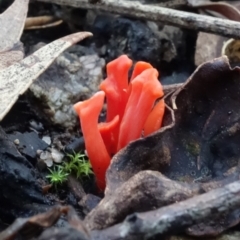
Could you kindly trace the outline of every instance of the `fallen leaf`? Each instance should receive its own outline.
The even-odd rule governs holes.
[[[11,65],[12,64],[19,61],[23,59],[24,55],[23,47],[20,41],[20,37],[21,37],[27,15],[28,7],[29,0],[15,0],[15,2],[4,12],[0,16],[0,24],[1,28],[0,37],[0,70]]]
[[[217,2],[205,1],[193,0],[189,0],[189,5],[200,10],[204,10],[214,12],[214,15],[219,14],[231,20],[238,21],[240,21],[240,13],[238,9],[234,6],[229,3],[223,2]]]
[[[21,237],[21,239],[32,239],[37,236],[43,231],[42,235],[37,239],[65,239],[66,235],[72,239],[79,239],[90,240],[89,232],[84,225],[77,215],[76,211],[70,206],[58,206],[53,207],[45,212],[36,215],[28,218],[17,218],[10,226],[0,233],[0,240],[11,240],[16,239],[16,236]],[[59,219],[62,215],[66,215],[67,221],[64,226],[64,228],[51,228]],[[70,237],[72,232],[74,236]],[[64,235],[61,237],[59,236]],[[63,230],[63,232],[60,231]]]
[[[52,226],[58,220],[62,214],[63,213],[69,209],[66,207],[56,206],[44,213],[36,215],[32,217],[26,218],[19,218],[14,221],[10,226],[0,233],[0,239],[3,240],[11,240],[15,239],[16,235],[21,231],[29,234],[29,233],[34,235],[35,233],[39,233],[39,230],[48,227]]]
[[[32,30],[45,28],[54,27],[59,25],[64,22],[62,21],[64,20],[60,20],[60,19],[53,16],[40,16],[36,17],[31,17],[27,18],[25,24],[24,29],[27,30]]]
[[[3,13],[0,16],[0,24],[1,28],[0,41],[0,52],[5,51],[9,49],[11,49],[14,44],[18,43],[22,34],[27,14],[29,0],[15,0],[13,4]]]
[[[17,62],[21,61],[24,57],[24,51],[23,46],[21,42],[18,42],[9,49],[6,51],[0,52],[0,70],[4,68],[8,67],[16,62]]]
[[[31,55],[24,59],[20,62],[14,64],[7,68],[0,70],[0,122],[11,108],[21,94],[23,94],[37,77],[46,70],[51,63],[66,49],[79,41],[80,41],[87,37],[92,36],[92,34],[88,32],[81,32],[73,34],[64,37],[59,39],[43,47]]]

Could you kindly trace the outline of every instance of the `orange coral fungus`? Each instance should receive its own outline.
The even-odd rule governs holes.
[[[129,142],[134,140],[140,137],[145,123],[147,118],[150,113],[155,102],[158,98],[163,96],[162,87],[157,78],[158,72],[154,68],[150,68],[142,72],[142,73],[132,80],[131,85],[131,91],[121,124],[119,137],[118,144],[118,150],[126,146]]]
[[[107,78],[100,84],[100,89],[104,91],[106,95],[107,105],[107,122],[112,121],[115,116],[119,115],[119,120],[118,124],[114,129],[112,137],[113,145],[113,151],[116,152],[118,135],[119,133],[119,128],[122,117],[123,116],[128,97],[127,88],[128,90],[128,73],[131,66],[132,62],[126,55],[122,55],[117,59],[107,64]]]
[[[155,101],[163,96],[162,86],[158,80],[158,72],[149,63],[143,62],[137,62],[133,71],[131,79],[129,84],[128,75],[130,67],[131,69],[132,62],[125,54],[107,64],[107,78],[101,83],[100,87],[101,91],[88,100],[75,104],[74,107],[80,118],[81,125],[85,141],[86,148],[96,177],[98,187],[103,190],[105,186],[105,174],[110,162],[111,156],[124,147],[131,141],[135,140],[141,137],[142,133],[147,136],[161,127],[165,105],[163,98],[154,106]],[[105,123],[98,123],[98,117],[102,108],[105,94],[107,102],[107,118]]]
[[[115,132],[117,127],[118,127],[119,123],[119,117],[118,115],[114,117],[114,119],[109,122],[103,122],[98,124],[98,128],[100,133],[102,137],[106,147],[110,155],[113,155],[115,152],[115,144],[114,137],[113,133]]]
[[[108,167],[110,163],[110,157],[108,153],[105,145],[100,133],[98,129],[98,117],[102,108],[105,95],[103,91],[101,91],[96,93],[93,97],[85,101],[76,103],[74,106],[75,111],[78,113],[80,119],[82,131],[84,136],[85,144],[90,161],[97,180],[97,184],[100,190],[104,190],[105,186],[105,174]]]
[[[150,114],[148,116],[144,126],[144,136],[147,136],[152,133],[159,129],[161,127],[164,114],[165,110],[165,103],[163,99],[161,99],[154,107]]]
[[[140,61],[136,63],[132,74],[131,78],[130,82],[131,81],[136,77],[141,74],[144,70],[151,68],[153,68],[151,64],[141,61]]]
[[[126,55],[122,55],[117,59],[107,64],[107,77],[101,84],[99,88],[105,92],[107,101],[107,122],[112,120],[116,115],[119,115],[119,120],[121,121],[125,108],[127,101],[128,95],[127,97],[128,81],[128,73],[130,68],[132,64],[132,62]]]

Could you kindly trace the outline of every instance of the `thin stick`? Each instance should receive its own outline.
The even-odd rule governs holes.
[[[188,0],[169,0],[165,2],[153,3],[149,3],[147,2],[143,4],[147,4],[157,6],[171,8],[179,8],[179,7],[188,5]]]
[[[113,240],[148,239],[157,235],[160,240],[159,236],[169,233],[175,233],[179,231],[182,231],[186,228],[206,220],[219,218],[224,214],[228,214],[240,207],[240,181],[236,181],[236,182],[229,184],[224,187],[213,190],[209,192],[189,199],[184,201],[160,208],[160,209],[143,213],[133,214],[127,217],[125,221],[121,223],[105,229],[97,231],[98,230],[92,232],[92,238],[98,240],[109,239]]]
[[[134,17],[140,19],[144,19],[153,21],[157,22],[161,22],[165,24],[177,26],[182,28],[186,28],[201,31],[212,33],[234,38],[240,38],[240,22],[223,19],[207,16],[192,13],[150,5],[144,5],[137,2],[118,0],[102,0],[98,3],[92,4],[87,0],[37,0],[39,1],[48,2],[75,7],[90,9],[96,9],[105,11],[117,14],[129,16]]]

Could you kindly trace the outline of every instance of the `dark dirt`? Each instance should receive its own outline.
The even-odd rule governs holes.
[[[5,222],[11,221],[15,218],[21,216],[25,216],[34,213],[34,205],[43,204],[49,204],[49,201],[42,195],[42,191],[37,176],[36,171],[27,159],[22,155],[18,151],[12,141],[8,139],[8,138],[1,127],[0,132],[0,167],[0,179],[1,197],[0,195],[1,208],[0,208],[2,219]],[[26,209],[28,204],[29,206],[33,205],[28,209]],[[32,209],[29,213],[29,211],[32,207]]]

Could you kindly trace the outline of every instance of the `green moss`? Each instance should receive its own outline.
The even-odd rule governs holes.
[[[198,142],[192,142],[194,141],[190,142],[190,141],[184,144],[184,145],[187,152],[194,156],[198,156],[200,153],[200,146]]]
[[[75,174],[77,178],[88,177],[93,173],[91,165],[85,154],[77,153],[73,153],[75,154],[67,154],[67,160],[65,161],[60,165],[54,166],[53,170],[49,168],[49,172],[51,172],[45,177],[49,179],[51,184],[55,185],[56,186],[66,181],[69,174]]]

